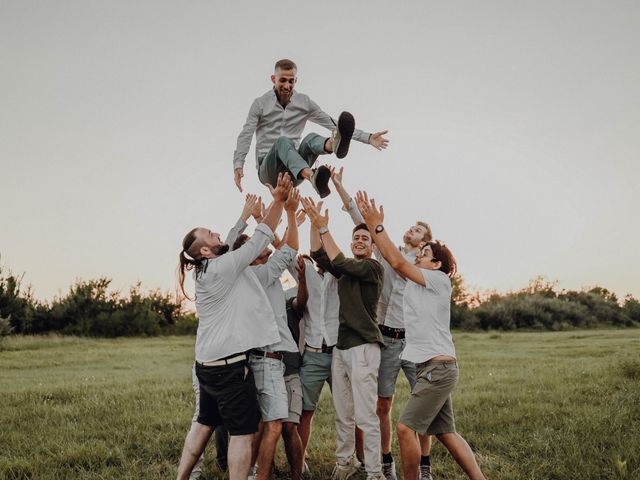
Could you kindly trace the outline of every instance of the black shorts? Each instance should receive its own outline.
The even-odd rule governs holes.
[[[196,375],[200,384],[200,408],[197,422],[204,425],[213,426],[225,425],[230,435],[245,435],[257,432],[260,416],[255,383],[253,374],[245,361],[222,366],[206,366],[196,363]]]

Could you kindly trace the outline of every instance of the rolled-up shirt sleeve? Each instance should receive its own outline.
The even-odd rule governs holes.
[[[274,252],[269,259],[266,264],[255,267],[255,272],[259,280],[265,288],[275,281],[279,279],[282,274],[287,267],[292,264],[296,257],[297,251],[285,244],[281,249]]]

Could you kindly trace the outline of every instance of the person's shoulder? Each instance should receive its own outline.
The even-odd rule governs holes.
[[[451,286],[452,286],[450,277],[445,273],[440,270],[421,269],[424,277],[427,284],[431,283],[443,286],[451,290]]]
[[[383,273],[384,269],[383,264],[378,260],[374,258],[370,257],[363,259],[363,260],[371,264],[372,268],[374,269],[381,274]]]

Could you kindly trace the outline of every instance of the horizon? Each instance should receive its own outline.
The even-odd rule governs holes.
[[[385,227],[397,244],[408,226],[422,219],[451,247],[469,290],[521,290],[539,275],[569,291],[598,285],[618,295],[640,297],[640,255],[636,252],[640,228],[635,209],[640,203],[640,3],[564,1],[551,6],[532,1],[446,4],[412,1],[399,7],[376,1],[362,5],[330,2],[322,12],[287,0],[280,5],[290,13],[286,28],[278,28],[281,11],[256,3],[248,16],[244,5],[139,1],[133,4],[71,0],[55,5],[25,0],[0,4],[0,56],[4,67],[0,82],[0,128],[1,196],[0,265],[25,278],[39,301],[65,294],[77,279],[111,278],[114,289],[124,292],[140,281],[144,290],[174,291],[177,257],[183,235],[196,224],[226,234],[242,208],[243,198],[233,183],[232,155],[251,101],[269,89],[274,62],[289,57],[299,65],[297,90],[308,95],[335,118],[342,109],[354,113],[357,127],[369,132],[388,129],[389,148],[382,153],[355,141],[344,161],[325,155],[318,161],[345,168],[344,185],[351,194],[363,188],[385,206]],[[347,253],[351,223],[334,191],[325,202],[338,245]],[[255,174],[255,137],[245,163],[244,191],[268,195]],[[315,15],[319,29],[293,21]],[[308,223],[301,229],[301,250],[308,249]],[[305,131],[330,135],[325,129],[309,122]],[[331,13],[338,4],[345,14],[337,18]],[[302,195],[318,198],[307,184]]]

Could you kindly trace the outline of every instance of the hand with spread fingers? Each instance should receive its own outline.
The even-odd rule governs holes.
[[[285,173],[280,173],[275,188],[269,184],[265,185],[268,187],[271,194],[275,202],[285,202],[289,196],[289,192],[292,188],[292,184],[291,179],[289,175]]]
[[[254,209],[260,202],[260,197],[254,194],[247,194],[244,206],[241,214],[241,218],[245,223],[252,214]]]
[[[389,142],[383,135],[387,134],[389,130],[382,130],[384,131],[377,132],[372,134],[369,139],[369,144],[378,150],[382,150],[387,148]]]
[[[321,212],[322,201],[317,204],[309,197],[307,197],[302,199],[303,207],[306,213],[314,227],[318,228],[327,227],[329,219],[328,215],[328,211],[326,208],[323,216]]]
[[[342,186],[342,179],[344,167],[340,167],[339,171],[334,167],[330,167],[331,173],[331,179],[334,184],[335,187],[338,188]]]
[[[296,212],[299,206],[301,197],[300,194],[299,189],[296,188],[292,188],[287,199],[285,203],[285,210],[288,212]]]
[[[358,191],[356,194],[356,204],[363,218],[369,227],[375,227],[382,224],[384,221],[384,210],[382,204],[378,209],[374,199],[369,199],[368,195],[366,191]]]
[[[258,201],[255,204],[252,210],[251,215],[252,215],[258,224],[261,220],[264,216],[266,212],[266,207],[264,203],[261,198],[262,197],[258,197]]]

